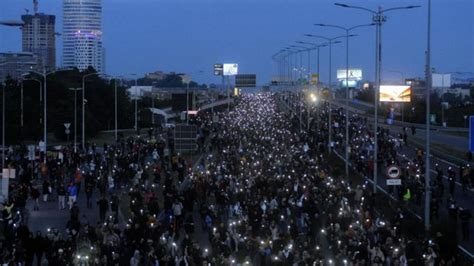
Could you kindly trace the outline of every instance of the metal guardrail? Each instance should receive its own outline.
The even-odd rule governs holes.
[[[459,132],[468,133],[470,129],[463,127],[446,127],[435,125],[430,125],[433,130],[441,131],[454,132]],[[393,124],[401,126],[410,127],[414,126],[421,129],[425,128],[426,126],[425,124],[413,123],[406,122],[397,120],[393,120]],[[373,109],[375,107],[371,104],[363,103],[359,101],[353,101],[349,102],[356,105],[359,105]],[[359,110],[365,113],[367,110],[363,111]],[[358,108],[352,107],[350,107],[356,109]],[[341,105],[340,101],[338,104]],[[381,120],[384,121],[383,117]]]
[[[469,163],[469,162],[461,158],[453,156],[439,150],[434,147],[432,147],[432,153],[438,157],[443,159],[457,163],[457,164],[462,163]],[[349,106],[350,111],[366,117],[371,121],[375,120],[372,116],[368,116],[366,112]],[[393,121],[395,122],[391,125],[388,126],[394,126],[413,125],[419,125],[421,129],[424,129],[425,125],[419,124],[403,123],[399,121]],[[347,107],[343,104],[333,101],[330,102],[333,104],[341,108],[345,108]],[[410,140],[418,147],[424,147],[424,144],[419,142],[420,141]],[[379,118],[379,124],[380,126],[384,126],[386,122],[386,120],[382,118]],[[454,131],[455,131],[456,128],[450,128]],[[436,126],[433,130],[437,130]]]

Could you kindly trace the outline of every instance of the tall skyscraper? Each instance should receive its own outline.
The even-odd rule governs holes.
[[[91,65],[97,72],[103,72],[104,68],[104,57],[102,43],[102,11],[101,0],[63,0],[63,50],[62,57],[63,67],[76,67],[82,70],[86,69]]]
[[[37,7],[35,4],[35,13],[32,15],[22,15],[22,20],[25,24],[22,28],[22,52],[29,52],[37,55],[39,60],[39,67],[41,70],[44,66],[48,70],[54,70],[56,67],[56,56],[55,33],[55,16],[37,13]]]

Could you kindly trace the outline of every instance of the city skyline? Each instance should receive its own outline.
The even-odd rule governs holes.
[[[356,10],[347,10],[334,6],[334,1],[293,1],[290,6],[289,1],[258,2],[242,1],[238,3],[209,1],[192,2],[188,1],[116,1],[104,0],[103,5],[103,40],[107,45],[108,73],[116,74],[138,73],[141,77],[146,73],[158,70],[190,73],[196,81],[219,84],[219,79],[213,76],[212,67],[214,63],[238,63],[242,73],[256,73],[260,83],[269,81],[276,73],[275,63],[271,61],[271,56],[281,48],[300,40],[313,41],[304,37],[305,32],[330,36],[342,35],[339,31],[314,27],[313,23],[329,23],[350,26],[371,21],[370,15]],[[403,5],[421,5],[421,8],[407,12],[394,12],[388,15],[388,19],[383,28],[383,80],[392,80],[411,77],[423,77],[426,23],[426,1],[369,1],[362,5],[373,9],[379,4],[386,8]],[[473,70],[473,47],[473,25],[467,21],[474,11],[472,2],[467,0],[447,1],[433,1],[433,66],[437,72],[459,72]],[[363,68],[365,79],[373,80],[374,56],[374,32],[370,29],[360,29],[351,44],[350,68]],[[6,0],[0,4],[0,19],[18,19],[31,4],[29,0],[16,1]],[[0,51],[20,51],[19,33],[16,29],[1,27],[0,32]],[[62,28],[61,1],[42,0],[40,4],[40,12],[58,16],[57,29]],[[345,68],[344,45],[338,45],[333,48],[333,76],[337,69]],[[321,81],[327,81],[327,49],[321,48]],[[57,48],[61,51],[63,40],[58,37]],[[355,4],[354,0],[342,2]]]

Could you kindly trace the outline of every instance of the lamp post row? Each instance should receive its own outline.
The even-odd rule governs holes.
[[[361,25],[349,28],[345,28],[337,25],[316,24],[316,26],[324,26],[336,28],[346,31],[346,116],[346,146],[345,150],[346,172],[348,176],[348,154],[349,150],[348,113],[348,99],[349,93],[348,89],[349,49],[349,32],[355,28],[367,26],[375,26],[376,41],[375,50],[375,80],[374,103],[375,110],[374,115],[374,157],[373,155],[374,166],[373,177],[374,175],[373,190],[375,194],[377,192],[378,176],[378,113],[379,93],[381,82],[382,62],[381,52],[382,54],[382,41],[381,37],[382,31],[382,26],[386,19],[385,13],[392,11],[412,9],[420,7],[415,5],[383,9],[380,6],[375,10],[363,7],[344,4],[339,3],[335,3],[336,6],[347,8],[356,9],[371,13],[372,17],[372,24]],[[425,71],[426,79],[426,141],[425,186],[425,208],[424,212],[425,230],[429,231],[430,225],[430,219],[429,215],[430,205],[430,179],[430,127],[429,120],[430,108],[431,72],[430,60],[431,52],[431,0],[427,0],[428,4],[427,43]],[[331,110],[329,107],[329,124],[328,122],[329,133],[328,144],[331,145]],[[332,68],[330,58],[329,77],[329,81],[328,85],[330,90],[332,85],[331,72]],[[329,54],[331,59],[331,46],[332,42],[329,42]],[[316,37],[316,35],[308,34],[304,35],[308,37]],[[280,57],[285,58],[291,54],[289,53]],[[328,38],[323,36],[317,36],[321,38],[328,40]],[[303,51],[292,51],[298,53]],[[331,101],[328,101],[330,108]],[[329,146],[329,151],[332,149]]]

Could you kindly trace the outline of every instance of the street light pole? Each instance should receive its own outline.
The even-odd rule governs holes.
[[[377,166],[378,156],[378,114],[379,92],[381,80],[381,29],[382,25],[386,20],[384,13],[390,11],[406,9],[410,9],[420,7],[418,6],[412,6],[389,8],[384,10],[379,6],[377,10],[373,10],[363,7],[348,5],[347,4],[335,3],[336,6],[361,10],[371,13],[373,21],[376,25],[376,54],[375,58],[376,62],[375,71],[376,72],[375,79],[374,102],[374,156],[373,160],[374,164],[374,169],[373,190],[375,194],[377,192],[378,164]]]
[[[136,131],[138,132],[138,95],[135,95],[135,126],[134,126]],[[135,92],[137,92],[138,88],[137,87],[137,78],[135,78]],[[138,93],[134,93],[136,94]]]
[[[85,149],[85,109],[86,105],[85,92],[85,81],[87,77],[97,75],[103,75],[100,73],[91,73],[84,75],[82,78],[82,148],[84,152],[86,152]]]
[[[349,84],[349,37],[356,36],[348,34],[353,30],[357,28],[364,27],[373,26],[373,24],[366,24],[354,26],[349,28],[343,27],[337,25],[319,24],[314,24],[317,26],[337,28],[342,30],[346,33],[345,37],[346,41],[346,81],[345,106],[346,104],[345,113],[345,173],[346,177],[349,177],[349,152],[350,148],[349,139],[349,121],[350,123],[349,114],[349,89],[350,91]]]
[[[5,109],[6,111],[5,104],[6,85],[6,82],[4,87],[3,85],[2,102],[2,179],[4,179],[3,174],[3,169],[5,169]],[[2,181],[2,185],[3,187],[3,183]],[[8,186],[7,189],[8,191]]]
[[[74,91],[74,144],[73,142],[74,148],[74,153],[77,153],[77,91],[81,90],[83,88],[69,88],[69,90]]]
[[[431,67],[431,0],[428,0],[428,5],[427,38],[426,65],[425,76],[426,74],[426,140],[426,152],[425,175],[425,201],[424,220],[425,230],[428,234],[430,227],[430,208],[431,194],[430,161],[430,95],[432,86]]]
[[[44,86],[44,109],[44,113],[43,115],[44,119],[43,123],[44,127],[44,162],[46,165],[47,157],[46,159],[47,155],[47,75],[45,69],[43,70]]]
[[[69,68],[58,70],[47,72],[45,67],[42,72],[33,71],[33,70],[28,71],[28,72],[36,74],[42,76],[44,83],[44,100],[43,117],[44,119],[43,123],[44,127],[44,134],[43,138],[45,150],[44,153],[44,163],[46,163],[47,143],[47,77],[52,74],[63,71],[67,71],[71,70]]]
[[[94,74],[97,74],[95,73],[90,73],[92,74],[87,74],[83,76],[82,81],[82,149],[84,153],[86,153],[85,148],[85,78]]]
[[[74,153],[77,153],[77,89],[74,89]]]
[[[327,46],[329,44],[318,44],[309,42],[300,41],[296,42],[300,44],[305,44],[313,46],[306,49],[308,49],[308,53],[312,50],[317,50],[317,65],[318,83],[319,83],[319,65],[320,59],[319,61],[320,53],[320,48],[323,47]],[[310,61],[310,59],[307,60]],[[310,66],[310,64],[307,65]],[[309,70],[309,67],[308,68]]]
[[[21,111],[21,117],[20,121],[21,129],[21,134],[23,134],[24,122],[24,97],[23,92],[24,88],[23,79],[19,82],[21,82],[21,88],[20,93],[21,103],[20,107]]]
[[[344,35],[331,38],[330,38],[323,36],[310,34],[306,34],[303,36],[310,37],[319,38],[328,41],[329,47],[329,70],[328,75],[329,73],[328,86],[329,90],[328,111],[328,150],[330,154],[332,150],[331,144],[332,142],[332,113],[331,109],[332,93],[331,87],[332,83],[332,44],[336,44],[341,42],[339,41],[335,41],[338,39],[348,37],[346,36]]]
[[[187,96],[186,101],[186,124],[189,125],[189,113],[188,115],[189,109],[189,82],[187,82],[186,89],[186,98]],[[229,93],[228,96],[229,98]]]
[[[117,100],[117,78],[115,78],[114,91],[114,99],[115,97],[114,102],[115,100],[114,109],[114,118],[115,132],[115,139],[116,143],[118,140],[118,123]]]
[[[332,81],[332,42],[333,41],[329,40],[329,75],[328,84],[329,92],[328,111],[328,135],[329,133],[328,142],[328,147],[329,155],[332,151],[332,107],[331,109],[332,93],[331,87]]]
[[[154,128],[155,120],[154,114],[152,111],[151,121],[153,129]],[[153,111],[155,107],[154,104],[154,95],[152,92],[151,97],[152,109]]]
[[[311,57],[310,59],[311,53],[310,55],[311,50],[309,48],[307,51],[307,57],[308,55],[307,62],[308,60],[307,65],[308,80],[310,79],[311,73]]]

